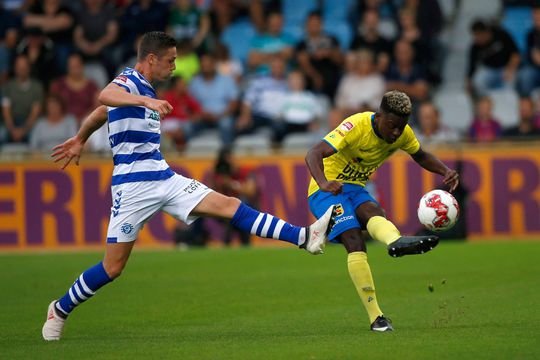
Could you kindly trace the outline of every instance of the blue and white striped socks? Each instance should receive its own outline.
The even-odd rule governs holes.
[[[286,241],[299,246],[305,242],[306,234],[306,228],[302,227],[294,226],[284,221],[269,214],[259,212],[246,205],[242,202],[231,220],[231,224],[239,229],[264,238],[271,238]]]
[[[56,308],[58,312],[65,316],[69,315],[72,310],[78,305],[93,296],[98,289],[112,281],[112,280],[105,271],[102,261],[96,265],[90,268],[81,274],[73,284],[68,291],[56,304]]]

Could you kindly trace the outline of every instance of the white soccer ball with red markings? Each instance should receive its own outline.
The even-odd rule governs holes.
[[[459,206],[455,198],[448,192],[441,190],[434,190],[425,194],[420,200],[418,207],[418,217],[420,222],[428,229],[432,231],[443,231],[452,228],[455,224],[459,216]]]

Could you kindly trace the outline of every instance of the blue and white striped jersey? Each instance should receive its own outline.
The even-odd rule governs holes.
[[[172,177],[174,173],[163,158],[159,150],[160,144],[160,117],[157,112],[141,106],[127,106],[123,107],[108,107],[108,118],[109,140],[113,154],[114,169],[112,179],[112,185],[134,182],[164,180]],[[125,89],[132,94],[141,95],[156,98],[156,94],[154,88],[138,71],[127,67],[122,73],[111,82]]]

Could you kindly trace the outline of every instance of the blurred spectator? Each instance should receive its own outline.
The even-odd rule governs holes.
[[[165,136],[169,137],[173,141],[177,148],[177,150],[181,150],[185,140],[183,128],[184,128],[186,123],[193,122],[197,122],[202,112],[202,107],[188,92],[186,82],[180,77],[173,77],[171,84],[170,89],[163,94],[163,99],[169,102],[173,107],[173,111],[161,121],[161,129]]]
[[[8,76],[11,69],[11,54],[13,53],[17,43],[19,24],[13,14],[6,10],[0,5],[0,87],[8,78]]]
[[[341,68],[343,61],[343,56],[340,49],[339,44],[335,37],[323,33],[322,28],[322,20],[320,12],[311,12],[307,19],[305,29],[305,39],[297,45],[297,60],[300,67],[307,77],[309,88],[323,93],[331,99],[335,98],[334,97],[341,73]]]
[[[431,83],[438,83],[442,80],[440,74],[444,61],[445,49],[439,38],[444,22],[442,12],[438,0],[405,0],[403,8],[412,13],[410,17],[414,19],[415,26],[419,28],[420,36],[419,41],[414,43],[418,61],[425,67],[427,73],[428,79]]]
[[[336,109],[331,116],[331,126],[336,125],[345,118],[355,113],[366,111],[376,111],[385,92],[385,86],[384,77],[375,70],[374,60],[374,56],[372,52],[366,49],[357,51],[351,58],[352,64],[351,70],[341,78],[335,100]]]
[[[217,32],[221,32],[232,22],[233,18],[237,18],[248,15],[258,31],[264,31],[265,22],[264,15],[265,11],[270,11],[278,9],[279,1],[273,0],[214,0],[212,3],[212,8],[216,18]]]
[[[416,132],[416,136],[422,145],[428,145],[451,144],[455,143],[459,141],[459,137],[457,133],[440,122],[439,111],[432,102],[423,102],[418,109],[418,117],[419,131]]]
[[[473,24],[471,28],[473,39],[473,43],[470,48],[469,53],[469,59],[467,85],[468,89],[473,91],[479,95],[485,95],[488,90],[504,87],[513,87],[515,77],[520,61],[520,56],[517,47],[509,34],[501,28],[491,26],[481,21],[477,20]]]
[[[76,19],[76,27],[74,33],[74,42],[76,47],[83,55],[85,60],[98,61],[102,62],[108,72],[108,76],[112,78],[116,65],[114,61],[112,51],[108,48],[116,41],[118,34],[118,24],[115,17],[114,8],[103,0],[84,0],[84,5],[77,14]]]
[[[530,98],[521,98],[519,104],[519,124],[513,127],[507,128],[503,133],[503,137],[510,137],[516,140],[526,140],[540,137],[540,129],[535,128],[535,118],[533,102]]]
[[[253,38],[251,44],[248,59],[248,63],[249,67],[259,73],[268,73],[270,64],[274,57],[278,57],[286,61],[290,60],[293,55],[293,50],[294,40],[288,35],[283,33],[283,18],[281,13],[275,11],[268,14],[266,22],[267,24],[265,33],[260,33]]]
[[[173,5],[169,16],[168,25],[168,31],[177,41],[189,39],[194,49],[208,50],[207,38],[210,30],[210,20],[207,14],[201,11],[194,5],[193,5],[191,0],[176,0]]]
[[[44,0],[42,1],[34,2],[29,11],[23,18],[23,24],[26,29],[39,28],[47,38],[51,40],[54,46],[55,59],[55,63],[58,72],[65,73],[67,62],[67,58],[73,47],[72,41],[74,22],[74,18],[69,8],[63,5],[61,0]]]
[[[200,68],[200,63],[198,55],[194,52],[190,40],[185,39],[177,42],[177,57],[174,63],[176,67],[172,75],[181,77],[186,83],[190,82],[193,76],[194,76],[199,72]]]
[[[443,27],[444,21],[441,9],[438,0],[404,0],[403,7],[409,9],[415,13],[413,15],[420,30],[422,37],[426,39],[432,39],[439,35]]]
[[[286,68],[285,61],[279,57],[275,57],[271,62],[271,70],[270,74],[257,76],[251,80],[245,93],[241,108],[240,114],[237,120],[236,126],[238,133],[242,134],[249,133],[257,128],[265,126],[272,128],[275,133],[276,129],[276,121],[278,118],[282,102],[287,91]]]
[[[222,141],[226,144],[231,143],[234,137],[234,131],[233,116],[237,109],[238,105],[238,101],[239,91],[235,82],[231,77],[221,75],[217,73],[216,64],[214,56],[209,54],[201,55],[201,73],[192,79],[189,87],[189,91],[193,96],[202,106],[202,112],[199,121],[193,124],[193,129],[186,129],[186,138],[188,141],[190,137],[205,128],[218,127],[219,129]]]
[[[540,4],[532,8],[533,28],[528,32],[527,39],[527,62],[523,68],[519,70],[518,79],[518,90],[521,96],[528,97],[535,88],[540,87]]]
[[[281,107],[279,119],[276,124],[275,142],[281,142],[285,136],[292,133],[307,132],[314,129],[317,123],[316,121],[321,117],[321,109],[315,96],[310,92],[305,90],[305,82],[304,75],[299,71],[294,71],[288,74],[288,91],[285,95]]]
[[[420,65],[414,62],[415,55],[414,50],[411,44],[404,40],[400,40],[395,44],[394,53],[395,59],[386,74],[386,78],[387,82],[386,86],[388,90],[398,90],[404,92],[411,97],[413,104],[424,101],[429,96],[429,89],[425,74]]]
[[[18,43],[16,50],[17,54],[23,54],[27,56],[30,62],[31,77],[40,81],[45,89],[48,88],[50,81],[57,76],[57,64],[54,52],[54,46],[50,39],[46,38],[40,28],[33,28],[27,30],[26,36]]]
[[[243,73],[243,68],[242,64],[239,60],[233,59],[230,56],[228,48],[224,44],[218,43],[216,46],[216,51],[217,69],[218,73],[222,75],[229,76],[235,79],[237,83],[240,83]]]
[[[478,99],[475,105],[475,116],[469,130],[469,140],[476,142],[488,142],[496,140],[501,136],[502,130],[499,121],[494,118],[492,111],[492,100],[486,96]]]
[[[168,15],[168,10],[165,4],[156,0],[134,0],[126,7],[120,19],[120,32],[121,30],[120,42],[115,50],[120,52],[120,61],[123,62],[136,55],[136,49],[133,45],[140,36],[147,32],[154,31],[165,31]]]
[[[90,113],[97,104],[97,97],[98,89],[96,84],[91,80],[85,77],[83,60],[80,54],[74,53],[69,56],[67,63],[67,75],[56,80],[51,84],[50,93],[58,96],[63,99],[67,113],[75,116],[76,120],[80,123],[86,115]]]
[[[415,57],[414,61],[420,65],[425,73],[428,80],[435,80],[430,78],[429,70],[433,61],[433,56],[430,39],[423,35],[417,23],[417,19],[414,10],[410,8],[404,8],[399,11],[399,18],[400,32],[399,39],[409,42],[413,47],[415,51]],[[433,83],[438,81],[429,81]],[[440,78],[437,73],[437,78]]]
[[[54,146],[62,143],[69,138],[73,137],[77,133],[78,127],[76,120],[72,115],[66,114],[64,103],[60,97],[56,95],[47,95],[45,103],[46,114],[38,120],[33,129],[30,136],[30,148],[35,151],[50,152]]]
[[[232,196],[238,198],[251,207],[258,208],[259,189],[255,173],[249,167],[241,167],[236,164],[230,148],[226,147],[220,151],[219,155],[214,167],[214,171],[208,185],[213,189],[227,196]],[[233,237],[234,233],[238,233],[240,240],[242,246],[249,246],[251,236],[249,232],[243,232],[230,225],[227,221],[225,224],[225,232],[223,240],[226,245],[230,245]]]
[[[368,49],[374,53],[376,58],[376,66],[379,72],[384,73],[386,72],[390,63],[392,48],[392,42],[381,35],[379,31],[379,15],[377,11],[370,9],[363,13],[363,17],[362,26],[359,32],[355,37],[350,48],[351,50]]]
[[[20,55],[16,57],[14,66],[15,78],[7,82],[2,91],[2,113],[8,133],[8,142],[28,142],[28,135],[35,123],[41,111],[41,105],[43,98],[43,89],[41,84],[37,80],[30,78],[30,64],[28,58],[24,55]]]

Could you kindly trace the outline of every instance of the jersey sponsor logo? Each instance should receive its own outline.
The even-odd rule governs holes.
[[[337,132],[340,136],[345,137],[345,135],[340,129],[336,129],[336,134]]]
[[[350,215],[349,216],[345,216],[340,218],[335,221],[335,225],[337,225],[346,221],[349,221],[354,219],[354,216]]]
[[[204,189],[207,187],[203,185],[203,184],[196,180],[192,180],[189,185],[184,188],[183,191],[189,194],[191,194],[196,191],[199,187],[202,187]]]
[[[352,130],[354,126],[351,122],[347,121],[342,124],[340,128],[344,130],[344,131],[348,131]]]
[[[344,214],[344,210],[341,203],[337,204],[336,204],[334,208],[334,216],[338,217],[343,215]]]
[[[152,109],[149,115],[149,118],[152,120],[156,121],[160,121],[160,116],[158,112],[153,110]]]
[[[124,75],[120,75],[116,77],[116,80],[118,80],[122,82],[127,83],[128,78],[126,78],[128,77]]]
[[[121,232],[127,235],[128,235],[132,232],[134,228],[132,224],[126,222],[121,225]]]
[[[364,169],[360,170],[356,167],[348,163],[342,171],[336,178],[336,180],[351,181],[359,181],[363,182],[367,181],[372,174],[376,171],[377,167],[370,167],[364,170]]]

